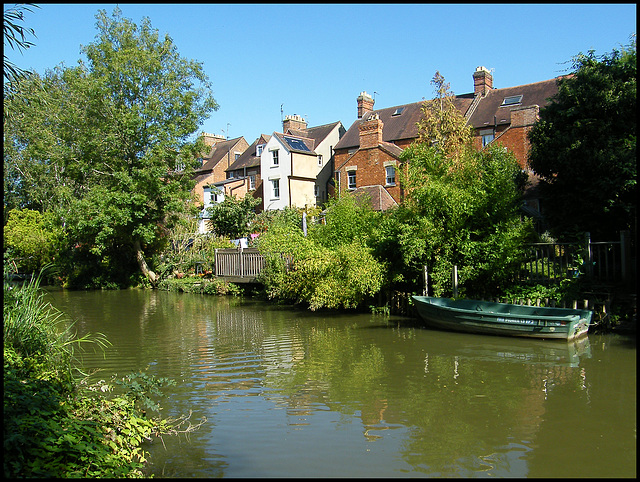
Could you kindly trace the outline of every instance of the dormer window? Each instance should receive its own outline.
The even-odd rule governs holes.
[[[507,106],[520,104],[522,100],[523,96],[524,95],[513,95],[515,96],[511,96],[505,97],[501,106]]]
[[[258,145],[257,148],[256,152],[256,156],[261,156],[264,147],[263,143],[262,145]]]
[[[406,107],[400,107],[396,109],[392,115],[393,116],[398,116],[402,114],[405,108]]]

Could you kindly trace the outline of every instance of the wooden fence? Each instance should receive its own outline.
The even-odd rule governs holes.
[[[259,252],[257,248],[245,248],[239,247],[236,249],[215,249],[215,276],[222,278],[228,281],[249,283],[254,282],[265,264],[265,259]]]

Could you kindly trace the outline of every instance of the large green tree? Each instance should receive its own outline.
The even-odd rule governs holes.
[[[438,296],[451,293],[451,275],[453,266],[458,266],[462,293],[467,292],[475,296],[496,294],[502,289],[519,266],[522,244],[530,233],[530,223],[521,221],[519,210],[523,178],[515,157],[500,146],[491,145],[481,151],[473,150],[471,142],[471,132],[464,118],[455,107],[452,94],[441,75],[437,73],[432,82],[438,96],[426,105],[423,119],[420,124],[421,132],[420,141],[409,146],[401,155],[400,181],[405,192],[405,201],[379,228],[376,251],[379,257],[387,258],[391,287],[408,291],[421,290],[421,276],[423,267],[427,265],[432,293]]]
[[[574,57],[572,74],[559,80],[559,90],[549,106],[541,111],[539,120],[530,133],[531,147],[529,157],[530,167],[545,180],[541,186],[544,201],[544,212],[553,233],[557,236],[569,236],[591,231],[592,237],[607,240],[615,237],[620,230],[631,229],[635,226],[637,193],[636,128],[636,45],[634,40],[628,47],[597,57],[593,51]]]
[[[83,279],[91,278],[91,272],[108,266],[111,271],[103,280],[116,276],[120,284],[139,269],[154,284],[158,279],[147,261],[161,246],[166,230],[171,224],[173,214],[183,210],[189,198],[191,189],[190,164],[196,157],[202,141],[191,141],[198,127],[217,106],[201,63],[182,58],[168,34],[162,39],[146,17],[140,26],[123,17],[117,7],[110,18],[102,9],[96,16],[98,33],[94,42],[81,48],[88,60],[72,68],[58,67],[41,78],[36,75],[21,82],[11,90],[9,109],[17,114],[5,119],[5,182],[18,196],[14,200],[19,206],[56,211],[73,245],[68,254],[72,265],[86,267],[84,275],[76,273],[76,277]]]

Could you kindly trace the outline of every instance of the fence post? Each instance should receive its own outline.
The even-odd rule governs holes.
[[[216,277],[219,276],[219,272],[218,253],[218,249],[220,248],[215,248],[214,253],[214,257],[215,275]]]
[[[243,260],[244,262],[243,250],[241,242],[240,241],[238,245],[239,259],[239,267],[240,271],[239,274],[240,278],[244,278],[244,269]]]
[[[586,273],[588,277],[592,277],[593,273],[593,264],[592,257],[593,259],[592,250],[590,232],[585,232],[585,239],[587,251],[586,269]]]
[[[457,265],[454,265],[453,268],[452,276],[453,280],[453,297],[457,299],[458,293],[458,280]]]
[[[429,296],[428,291],[428,272],[427,267],[428,266],[424,265],[423,270],[423,278],[424,282],[423,295],[425,296]]]

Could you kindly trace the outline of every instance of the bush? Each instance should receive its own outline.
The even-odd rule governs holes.
[[[27,209],[21,210],[14,209],[9,212],[7,223],[4,227],[4,249],[8,251],[9,257],[15,261],[21,272],[28,273],[34,273],[53,261],[60,244],[62,233],[60,229],[55,227],[52,216],[48,214],[42,214],[37,211]]]
[[[312,311],[321,308],[356,308],[380,290],[383,280],[383,266],[373,256],[370,249],[365,245],[364,237],[359,234],[341,233],[338,228],[339,224],[328,221],[327,226],[310,226],[309,235],[305,236],[294,218],[285,215],[275,218],[265,233],[258,238],[258,249],[268,259],[261,273],[259,280],[263,284],[268,298],[286,302],[306,303]],[[330,241],[321,235],[324,229],[333,233],[334,237]]]

